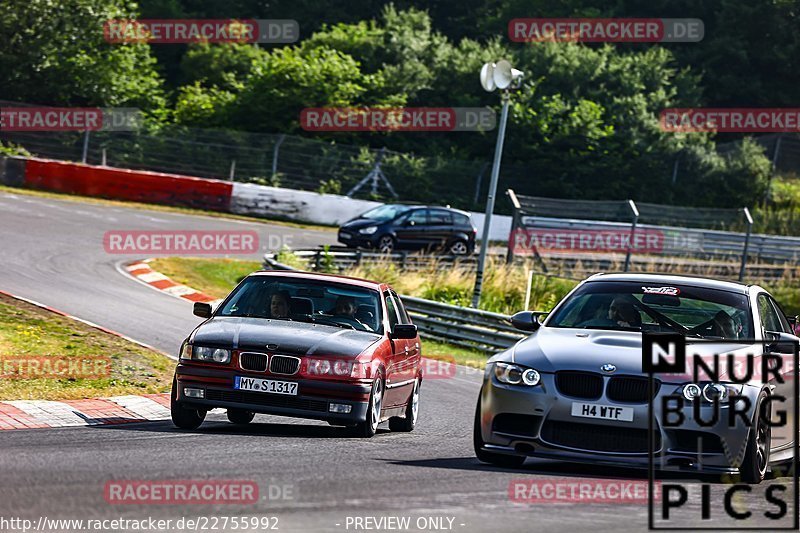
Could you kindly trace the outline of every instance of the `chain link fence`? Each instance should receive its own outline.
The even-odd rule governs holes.
[[[354,197],[382,200],[416,201],[451,205],[466,209],[479,208],[488,188],[488,164],[451,158],[425,157],[383,149],[329,142],[293,135],[256,133],[146,123],[139,131],[69,131],[0,131],[0,141],[20,146],[37,157],[132,169],[145,170],[338,194],[346,194],[376,170],[390,185],[380,178],[359,188],[353,193]],[[0,107],[18,107],[26,104],[0,100]],[[509,175],[520,170],[508,167]]]
[[[632,269],[632,257],[637,256],[636,266],[640,268],[650,263],[664,271],[663,258],[668,258],[684,271],[691,271],[692,261],[702,268],[711,268],[726,272],[725,277],[731,277],[734,265],[739,265],[737,279],[744,280],[748,262],[796,266],[800,252],[800,238],[752,234],[753,220],[748,209],[694,208],[628,201],[579,201],[516,195],[512,189],[506,192],[514,206],[511,235],[509,239],[507,256],[509,263],[515,256],[530,256],[545,273],[555,265],[573,270],[579,265],[618,264],[624,272]],[[765,273],[780,274],[781,268],[761,268],[756,269],[762,277]]]

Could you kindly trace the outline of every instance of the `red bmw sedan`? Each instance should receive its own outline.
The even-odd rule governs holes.
[[[207,319],[194,329],[182,345],[171,394],[171,414],[174,425],[184,429],[196,429],[202,424],[208,411],[215,408],[226,408],[229,421],[246,425],[259,413],[323,420],[333,425],[349,426],[357,436],[370,437],[376,433],[379,424],[388,420],[391,431],[412,431],[417,421],[422,374],[420,338],[399,297],[388,285],[354,278],[313,273],[264,271],[247,276],[213,312],[209,304],[195,303],[194,314]]]

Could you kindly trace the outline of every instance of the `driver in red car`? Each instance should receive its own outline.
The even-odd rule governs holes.
[[[271,318],[280,319],[285,319],[289,318],[290,311],[289,304],[289,294],[285,291],[278,291],[271,296],[270,303],[270,314]]]
[[[343,316],[351,319],[355,319],[355,315],[357,311],[356,303],[354,298],[347,296],[341,296],[337,298],[334,310],[331,314],[338,316]]]
[[[329,314],[349,320],[361,325],[366,329],[373,330],[373,328],[361,320],[357,317],[358,305],[354,297],[346,296],[339,296],[336,301],[334,308]]]

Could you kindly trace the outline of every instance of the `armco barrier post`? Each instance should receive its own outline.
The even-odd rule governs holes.
[[[742,253],[741,262],[738,280],[743,282],[746,266],[747,258],[749,247],[749,243],[753,224],[753,220],[748,208],[744,206],[743,211],[747,224],[747,229]]]
[[[639,212],[633,200],[628,200],[629,206],[632,212],[632,217],[631,230],[630,237],[627,249],[624,267],[624,272],[628,272],[630,265],[632,249],[634,241],[637,224],[639,216]]]

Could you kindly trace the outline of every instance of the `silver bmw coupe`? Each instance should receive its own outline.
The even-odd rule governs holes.
[[[759,483],[773,464],[792,459],[795,437],[793,364],[798,338],[793,335],[796,317],[789,319],[772,296],[761,287],[693,277],[647,274],[597,274],[583,281],[549,313],[525,311],[512,316],[512,324],[531,335],[488,360],[475,414],[474,449],[479,461],[507,467],[519,466],[529,457],[639,467],[647,467],[652,456],[656,468],[733,474],[750,483]],[[717,372],[702,373],[682,372],[652,374],[652,383],[643,369],[643,334],[677,334],[684,340],[686,352]],[[734,365],[722,369],[729,356]],[[711,361],[722,361],[715,369]]]

